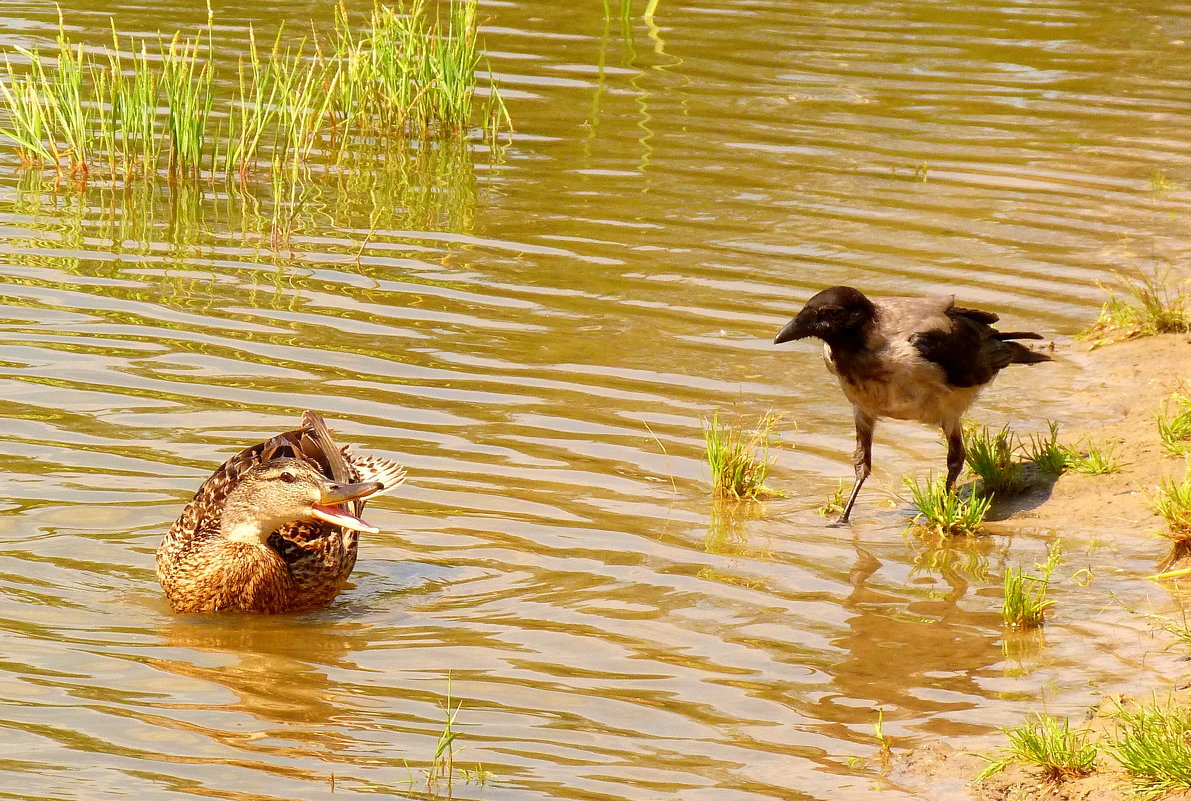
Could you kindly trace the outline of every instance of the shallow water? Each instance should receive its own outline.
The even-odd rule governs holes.
[[[1063,341],[1093,319],[1113,270],[1176,262],[1186,257],[1191,4],[1097,3],[755,2],[661,3],[655,20],[605,21],[599,4],[483,3],[484,37],[518,132],[499,156],[480,146],[389,158],[372,172],[319,178],[287,249],[269,247],[270,207],[211,187],[60,191],[0,155],[0,455],[7,501],[0,519],[0,689],[6,799],[322,799],[422,793],[451,693],[462,768],[482,764],[485,782],[457,772],[452,793],[467,799],[839,799],[936,797],[957,788],[897,786],[872,762],[877,708],[897,748],[948,738],[982,748],[1029,709],[1074,713],[1106,691],[1164,689],[1185,670],[1143,613],[1174,608],[1164,591],[1147,581],[1161,546],[1142,537],[1117,544],[1092,531],[1068,538],[1054,618],[1040,638],[1005,635],[998,614],[1003,567],[1043,558],[1046,532],[940,550],[900,535],[903,513],[884,502],[902,477],[942,469],[943,448],[932,430],[892,422],[878,429],[877,467],[850,531],[828,529],[813,510],[850,471],[851,418],[812,346],[771,346],[774,332],[819,288],[844,281],[880,294],[948,293]],[[324,613],[274,618],[177,618],[166,609],[153,576],[152,551],[202,477],[237,448],[292,426],[303,407],[322,410],[347,442],[406,461],[409,486],[374,504],[353,588]],[[772,408],[785,413],[773,482],[793,494],[750,514],[709,502],[699,421],[716,410],[753,416]],[[977,420],[1032,431],[1096,418],[1079,397],[1091,380],[1074,354],[1053,365],[1007,372],[978,406]],[[226,74],[247,31],[329,18],[322,3],[217,7]],[[57,20],[51,4],[10,4],[2,45],[49,43]],[[108,16],[74,0],[62,7],[76,37],[105,42]],[[114,13],[118,29],[151,33],[162,24],[159,5],[123,2]],[[170,25],[203,25],[204,3],[171,5]],[[1070,578],[1083,567],[1095,576],[1086,588]]]

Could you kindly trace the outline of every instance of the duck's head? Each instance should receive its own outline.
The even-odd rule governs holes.
[[[365,482],[348,484],[336,483],[327,478],[307,461],[290,458],[276,458],[254,465],[239,476],[234,487],[225,498],[220,530],[227,539],[256,544],[264,544],[271,533],[288,523],[319,520],[353,530],[374,533],[378,530],[344,509],[340,504],[367,497],[385,488],[380,482]]]

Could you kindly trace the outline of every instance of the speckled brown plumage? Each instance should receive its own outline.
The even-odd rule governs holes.
[[[258,479],[266,472],[285,468],[286,478],[355,486],[371,482],[379,482],[366,490],[368,498],[390,490],[404,481],[404,469],[396,463],[379,457],[357,457],[335,444],[319,414],[304,412],[301,427],[249,448],[227,460],[201,486],[166,535],[157,552],[157,574],[172,608],[178,612],[211,612],[228,610],[268,613],[305,610],[326,606],[340,593],[356,563],[358,532],[316,518],[294,519],[279,526],[259,542],[246,542],[224,530],[232,495],[244,495],[245,484],[256,481],[262,489],[250,498],[263,505],[270,503],[269,485]],[[365,503],[362,498],[341,505],[352,516],[359,516]],[[269,508],[260,509],[261,517],[270,520]],[[298,492],[277,483],[277,491]]]

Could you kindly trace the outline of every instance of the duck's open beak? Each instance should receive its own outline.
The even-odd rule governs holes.
[[[338,526],[366,533],[376,533],[380,530],[348,512],[340,504],[367,497],[385,488],[380,482],[364,482],[349,484],[328,483],[322,485],[322,496],[319,503],[312,505],[312,513],[313,517]]]

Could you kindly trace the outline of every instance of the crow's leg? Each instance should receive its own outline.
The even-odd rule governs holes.
[[[841,516],[835,521],[834,525],[838,526],[846,524],[849,520],[850,514],[862,485],[871,472],[871,457],[873,433],[876,420],[856,408],[854,412],[854,416],[856,435],[856,446],[854,458],[856,480]]]
[[[951,490],[965,464],[966,453],[962,433],[962,426],[959,419],[945,422],[943,428],[948,447],[946,489]]]

